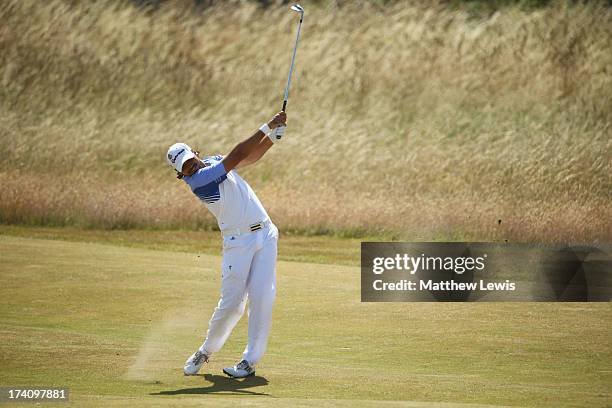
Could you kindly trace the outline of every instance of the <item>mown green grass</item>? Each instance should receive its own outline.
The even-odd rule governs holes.
[[[459,406],[466,403],[498,406],[603,407],[611,405],[611,335],[609,327],[612,311],[608,303],[551,304],[547,303],[452,304],[417,303],[360,304],[358,267],[283,261],[278,262],[278,295],[269,350],[259,367],[257,377],[241,382],[221,378],[221,368],[236,361],[244,346],[247,320],[241,321],[225,347],[203,371],[203,376],[184,377],[180,369],[185,358],[198,346],[218,297],[220,257],[182,248],[167,250],[116,245],[122,238],[119,232],[114,239],[106,237],[95,242],[78,242],[1,234],[0,244],[0,386],[69,386],[74,406],[220,406],[252,404],[258,406],[378,406],[385,400],[392,406]],[[339,245],[329,239],[330,248]],[[324,237],[315,246],[324,246]]]
[[[33,238],[109,244],[137,248],[215,255],[219,255],[221,251],[220,232],[209,230],[157,230],[145,229],[111,230],[85,229],[70,227],[61,228],[8,225],[0,225],[0,235],[7,235]],[[306,236],[283,231],[279,259],[289,261],[299,261],[317,263],[330,263],[355,266],[359,264],[361,240],[357,239],[325,236]],[[378,237],[364,237],[364,240],[380,241],[390,237],[380,236]]]

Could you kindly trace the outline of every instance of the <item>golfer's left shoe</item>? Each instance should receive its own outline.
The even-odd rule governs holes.
[[[233,378],[243,378],[251,376],[255,374],[255,371],[246,360],[239,361],[239,363],[232,367],[228,367],[223,369],[224,373]]]

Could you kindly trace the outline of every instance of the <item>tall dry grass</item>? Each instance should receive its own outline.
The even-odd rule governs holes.
[[[244,172],[278,225],[309,232],[386,233],[409,239],[450,239],[576,241],[611,240],[612,210],[612,11],[601,4],[567,6],[563,3],[529,12],[508,6],[488,18],[473,18],[466,12],[445,6],[408,2],[380,8],[364,2],[341,7],[308,7],[288,109],[289,127],[286,139],[257,164]],[[182,3],[170,3],[155,12],[142,11],[127,3],[9,0],[0,3],[0,221],[5,223],[66,224],[112,228],[139,227],[206,227],[215,222],[163,162],[168,145],[182,140],[209,153],[225,153],[279,108],[297,21],[283,6],[263,10],[251,4],[196,12]]]

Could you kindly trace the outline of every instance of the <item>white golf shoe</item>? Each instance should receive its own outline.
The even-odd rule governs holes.
[[[184,366],[184,375],[196,375],[204,363],[208,362],[208,356],[204,353],[198,350],[187,359]]]
[[[255,371],[246,360],[239,361],[239,363],[232,367],[227,367],[223,369],[224,373],[233,378],[243,378],[251,376],[255,374]]]

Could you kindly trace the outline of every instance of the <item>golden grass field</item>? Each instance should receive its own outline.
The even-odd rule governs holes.
[[[475,15],[444,3],[399,2],[382,8],[363,1],[335,7],[332,2],[316,6],[304,1],[307,10],[288,109],[289,127],[285,140],[243,175],[254,187],[274,220],[283,230],[346,235],[379,234],[396,238],[434,240],[609,241],[612,237],[612,91],[612,10],[599,2],[569,6],[562,2],[528,11],[510,5],[490,14]],[[0,222],[5,224],[62,225],[101,228],[212,228],[214,221],[163,161],[169,144],[182,140],[208,154],[226,153],[280,108],[297,21],[284,5],[262,9],[251,3],[195,11],[187,2],[168,2],[155,11],[138,9],[130,3],[10,0],[0,2]]]

